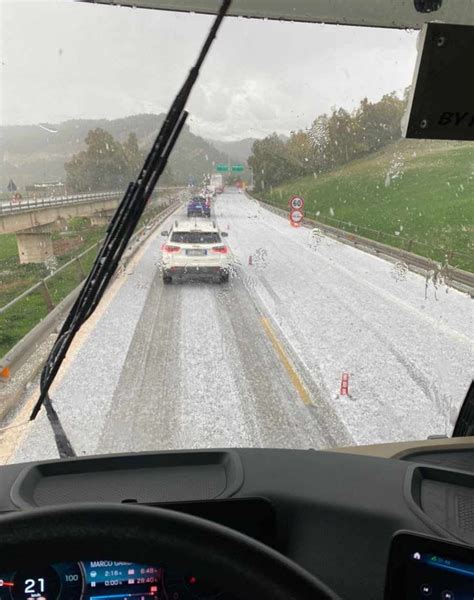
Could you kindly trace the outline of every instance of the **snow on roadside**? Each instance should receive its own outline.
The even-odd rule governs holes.
[[[451,433],[451,415],[456,415],[472,376],[473,360],[473,323],[472,300],[466,295],[454,290],[429,290],[425,299],[425,278],[407,271],[402,278],[394,277],[392,263],[321,235],[314,237],[309,229],[293,229],[285,219],[266,210],[257,203],[240,195],[226,195],[219,200],[217,210],[222,222],[230,225],[229,242],[252,288],[273,318],[319,387],[323,389],[359,444],[423,438],[432,434]],[[342,372],[349,372],[351,398],[338,397]],[[264,265],[254,260],[265,251]]]
[[[154,233],[145,243],[107,291],[96,313],[79,333],[58,376],[52,387],[55,408],[66,432],[77,454],[93,454],[111,404],[137,323],[140,317],[149,289],[158,269],[158,257],[159,233]],[[30,428],[10,462],[57,458],[57,453],[50,425],[43,410]]]

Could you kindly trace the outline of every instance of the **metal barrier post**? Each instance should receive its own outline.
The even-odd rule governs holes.
[[[40,288],[40,292],[42,295],[44,299],[47,306],[48,312],[51,312],[55,306],[49,290],[47,284],[44,279],[43,281],[42,279],[42,284]]]
[[[78,270],[80,274],[81,278],[81,280],[85,278],[86,277],[86,273],[79,257],[78,256],[75,260],[78,267]]]

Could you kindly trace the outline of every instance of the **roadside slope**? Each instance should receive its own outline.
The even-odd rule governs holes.
[[[319,176],[309,176],[289,182],[259,196],[285,208],[292,193],[304,196],[306,213],[320,221],[338,226],[334,219],[351,223],[354,230],[366,237],[378,240],[376,232],[369,232],[366,228],[383,232],[381,241],[398,247],[408,240],[413,240],[412,250],[416,253],[442,262],[450,250],[455,252],[450,264],[469,271],[474,271],[474,227],[474,145],[469,143],[437,142],[426,142],[422,140],[401,140],[388,146],[382,151],[365,158],[354,161],[336,170]],[[444,249],[443,253],[430,250],[435,247]]]

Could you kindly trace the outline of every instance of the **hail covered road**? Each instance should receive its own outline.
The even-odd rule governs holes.
[[[473,342],[472,304],[469,297],[453,290],[426,288],[424,277],[305,228],[293,229],[285,219],[270,212],[243,194],[229,191],[215,200],[214,217],[221,229],[229,232],[227,239],[236,259],[230,283],[186,282],[163,285],[159,268],[161,237],[154,233],[108,291],[101,307],[80,334],[52,390],[53,403],[77,454],[166,449],[240,446],[314,448],[424,438],[432,434],[449,433],[472,374]],[[52,458],[57,455],[49,424],[42,410],[37,420],[19,433],[12,461]],[[349,396],[339,396],[342,373],[349,373]],[[160,229],[184,214],[182,209]]]

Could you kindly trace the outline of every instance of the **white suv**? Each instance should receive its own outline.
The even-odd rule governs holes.
[[[232,256],[230,249],[221,239],[229,234],[219,230],[215,223],[198,220],[194,221],[176,221],[170,231],[162,231],[161,235],[169,238],[162,246],[162,268],[163,280],[165,284],[171,283],[174,278],[180,278],[185,276],[196,277],[216,278],[221,282],[228,282]]]

